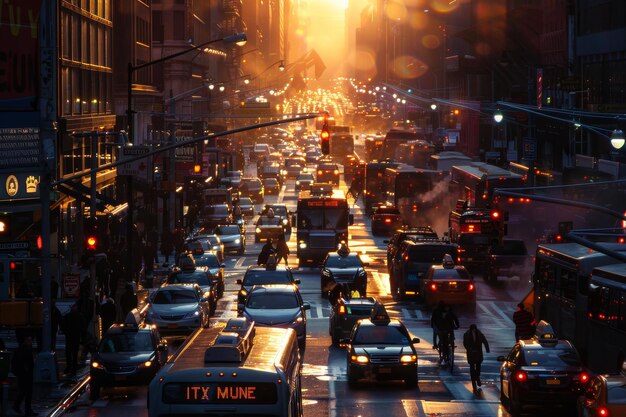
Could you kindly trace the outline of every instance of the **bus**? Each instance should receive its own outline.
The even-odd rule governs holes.
[[[383,139],[384,138],[376,136],[377,137],[367,137],[365,141],[365,160],[369,162],[377,160],[382,159]]]
[[[394,159],[412,166],[423,169],[429,169],[431,157],[435,152],[435,146],[430,142],[423,140],[415,140],[399,145],[395,152]]]
[[[626,263],[619,263],[595,268],[592,272],[589,286],[588,301],[588,334],[589,350],[588,365],[594,372],[603,373],[614,373],[622,368],[626,352]]]
[[[330,155],[336,162],[343,163],[345,157],[348,155],[354,154],[354,136],[349,133],[332,133],[330,139]]]
[[[396,150],[400,144],[406,143],[410,141],[416,140],[423,139],[423,137],[413,131],[409,130],[396,129],[392,129],[388,131],[383,140],[382,149],[382,158],[393,158],[395,154]]]
[[[433,209],[437,208],[446,191],[442,188],[439,194],[437,185],[448,177],[442,172],[416,168],[407,164],[402,164],[395,167],[386,168],[384,175],[386,202],[396,207],[399,211],[404,225],[417,226],[431,223],[428,220]]]
[[[520,188],[524,186],[523,176],[499,167],[479,162],[475,162],[469,165],[459,166],[452,166],[452,183],[457,185],[459,197],[468,202],[469,206],[474,208],[488,208],[493,206],[497,197],[494,196],[494,190],[498,188]]]
[[[548,321],[552,325],[558,337],[570,340],[576,347],[585,359],[588,355],[588,348],[589,332],[587,316],[588,297],[590,278],[594,268],[619,263],[616,259],[605,254],[576,243],[556,243],[554,244],[539,244],[536,250],[535,265],[533,274],[534,290],[533,298],[535,318]],[[602,243],[598,244],[607,249],[617,252],[626,252],[626,246],[616,243]]]
[[[150,383],[148,393],[148,412],[150,417],[181,416],[239,415],[243,416],[264,415],[291,417],[303,415],[301,387],[301,359],[295,332],[291,329],[257,326],[243,318],[232,318],[223,327],[201,328],[194,332],[160,370]]]
[[[546,186],[553,185],[554,179],[554,175],[547,169],[541,169],[537,167],[527,165],[517,162],[509,162],[508,170],[517,174],[522,175],[522,179],[526,186]]]
[[[348,243],[348,228],[353,222],[353,215],[349,213],[349,208],[347,200],[343,192],[335,189],[331,195],[314,195],[307,191],[302,191],[298,198],[296,214],[297,218],[297,258],[300,266],[307,264],[320,264],[329,252],[336,251],[340,243]]]
[[[392,160],[382,160],[380,161],[373,161],[366,164],[365,170],[364,199],[366,213],[371,214],[373,208],[377,206],[381,203],[385,202],[386,198],[385,193],[385,180],[384,176],[387,168],[397,167],[398,163]]]

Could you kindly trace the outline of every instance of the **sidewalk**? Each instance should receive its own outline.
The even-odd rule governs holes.
[[[84,364],[79,364],[79,368],[75,376],[64,375],[63,372],[66,367],[65,346],[65,337],[62,333],[57,335],[55,354],[57,367],[58,383],[54,384],[34,384],[32,402],[32,409],[42,417],[50,416],[65,400],[77,386],[85,382],[89,375],[90,360],[88,355]],[[13,374],[9,373],[8,381],[9,385],[8,402],[7,406],[1,408],[6,409],[6,416],[19,416],[12,408],[14,402],[17,395],[17,381]],[[0,337],[5,343],[7,350],[14,351],[18,346],[15,330],[0,330]],[[75,299],[57,299],[56,304],[62,315],[68,312]],[[137,288],[138,296],[138,307],[145,305],[147,298],[147,292],[139,284]],[[126,283],[119,281],[117,294],[121,294]],[[79,360],[82,356],[82,345],[79,354]],[[24,412],[24,403],[20,407]],[[35,340],[33,348],[37,349]],[[4,416],[0,411],[0,417]]]

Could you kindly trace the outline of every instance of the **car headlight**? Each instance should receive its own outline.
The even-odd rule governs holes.
[[[152,363],[151,359],[140,364],[139,367],[144,368],[148,368],[152,366],[153,362]]]
[[[241,239],[237,238],[238,239],[235,239],[234,243],[238,245],[239,244],[241,243]]]
[[[295,183],[296,185],[300,185],[300,181],[298,179]]]
[[[416,355],[412,355],[404,354],[406,355],[402,355],[400,359],[400,362],[405,363],[409,363],[416,362],[417,358],[417,356]]]
[[[97,369],[105,369],[104,365],[96,361],[92,361],[94,362],[91,362],[91,367]]]
[[[307,243],[305,242],[300,242],[299,244],[299,248],[302,249],[306,249],[307,247]]]
[[[288,220],[286,219],[282,219],[282,223],[283,225],[287,225],[288,224]]]
[[[200,314],[199,310],[195,310],[195,311],[187,313],[185,316],[185,318],[191,318],[198,317]]]
[[[260,234],[261,232],[261,228],[257,227],[255,230],[255,233]]]
[[[369,360],[368,356],[364,355],[351,355],[351,361],[354,362],[364,364],[369,362]]]

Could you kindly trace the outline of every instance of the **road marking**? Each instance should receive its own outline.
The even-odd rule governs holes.
[[[236,262],[234,268],[240,268],[242,267],[244,262],[246,261],[246,257],[240,257]]]
[[[418,402],[414,400],[402,400],[402,405],[407,417],[411,417],[422,416],[425,414],[423,412],[418,405]]]

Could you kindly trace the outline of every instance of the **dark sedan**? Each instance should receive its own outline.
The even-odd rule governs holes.
[[[390,235],[397,229],[402,227],[402,218],[398,209],[394,206],[379,206],[374,212],[371,218],[371,231],[374,236],[383,235]]]
[[[254,285],[279,284],[300,284],[300,279],[294,279],[291,269],[283,265],[276,265],[275,267],[257,266],[250,266],[246,271],[243,278],[236,281],[241,286],[238,295],[238,303],[242,304],[244,303],[249,292]]]
[[[92,400],[98,399],[101,387],[131,386],[138,385],[147,385],[167,360],[167,344],[160,336],[155,326],[131,324],[126,324],[115,324],[106,331],[96,351],[92,354],[90,370],[90,395]]]
[[[351,290],[355,290],[359,292],[361,296],[366,296],[367,288],[367,273],[364,268],[369,264],[363,263],[359,255],[356,253],[341,254],[336,252],[328,254],[323,264],[321,271],[321,291],[323,297],[327,297],[331,290],[337,285],[347,285]]]

